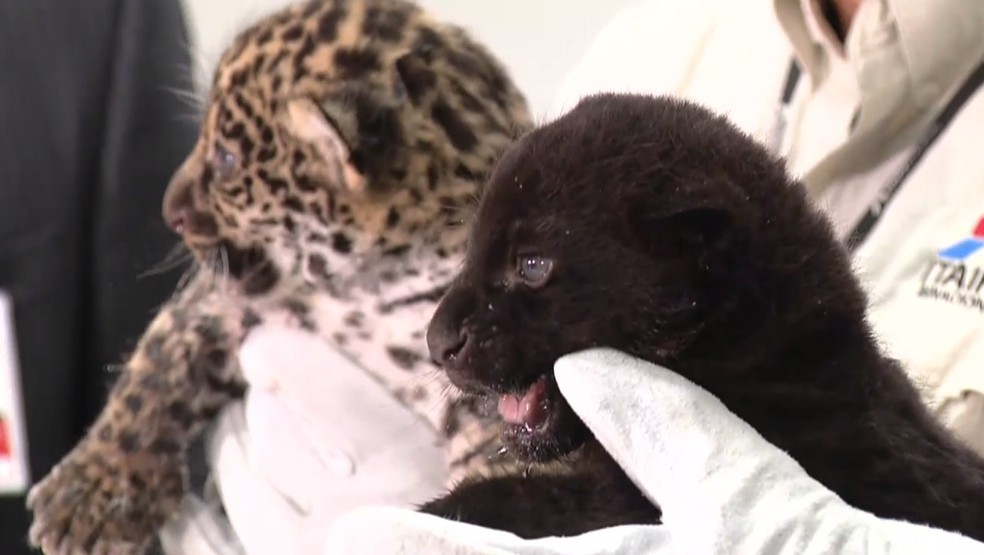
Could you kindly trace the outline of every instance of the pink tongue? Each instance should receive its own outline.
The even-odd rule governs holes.
[[[522,396],[507,394],[501,396],[498,403],[498,412],[507,423],[514,424],[523,424],[534,427],[543,422],[546,416],[546,411],[544,406],[545,378],[539,378]]]

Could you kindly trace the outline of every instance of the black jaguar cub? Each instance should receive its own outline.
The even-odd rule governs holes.
[[[779,161],[723,118],[684,100],[634,95],[600,95],[585,99],[563,117],[524,136],[500,161],[484,193],[462,270],[433,317],[426,337],[432,354],[460,389],[498,396],[507,447],[532,463],[561,459],[568,474],[511,476],[465,482],[447,496],[425,505],[423,511],[533,537],[574,534],[612,524],[657,523],[661,515],[606,455],[559,393],[552,376],[553,362],[562,355],[594,346],[609,346],[669,368],[703,386],[849,504],[881,516],[925,523],[984,540],[984,462],[935,422],[899,365],[879,350],[866,319],[866,299],[831,228]]]

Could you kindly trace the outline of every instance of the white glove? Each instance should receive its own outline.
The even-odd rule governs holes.
[[[279,327],[261,327],[250,333],[238,357],[250,389],[244,402],[231,405],[222,412],[208,442],[209,460],[232,531],[221,517],[191,497],[179,517],[160,534],[166,552],[170,555],[268,554],[279,553],[305,554],[321,552],[332,520],[351,509],[367,504],[414,507],[444,492],[448,469],[443,446],[432,428],[402,405],[360,367],[319,338],[306,332]],[[233,531],[241,546],[228,538]]]
[[[525,541],[513,535],[400,509],[365,507],[341,517],[332,525],[328,548],[335,553],[582,554],[619,553],[766,553],[770,554],[885,553],[984,553],[984,545],[959,535],[919,525],[881,519],[846,505],[839,497],[808,476],[792,458],[769,443],[708,392],[668,370],[608,349],[597,349],[562,357],[554,366],[561,393],[614,458],[650,499],[657,500],[663,511],[664,526],[622,526],[571,537]]]

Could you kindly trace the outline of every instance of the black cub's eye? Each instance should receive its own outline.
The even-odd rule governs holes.
[[[517,272],[521,279],[528,285],[532,287],[537,287],[545,285],[549,278],[553,267],[553,260],[537,255],[521,255],[517,257]]]
[[[227,177],[235,170],[238,165],[238,157],[220,144],[215,144],[213,164],[214,169],[220,177]]]

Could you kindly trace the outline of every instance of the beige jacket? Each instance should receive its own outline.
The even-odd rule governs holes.
[[[825,209],[845,237],[880,191],[901,169],[917,140],[984,57],[984,0],[864,0],[841,46],[813,0],[647,0],[626,9],[604,28],[562,87],[554,113],[568,109],[584,94],[603,90],[675,94],[691,98],[729,116],[736,124],[786,157],[790,169],[800,176],[818,204]],[[855,263],[870,295],[872,324],[889,353],[903,361],[939,417],[984,454],[984,248],[972,252],[973,238],[984,217],[984,86],[978,89],[908,177],[855,255]],[[779,106],[791,59],[795,55],[804,72],[786,110]],[[965,241],[963,251],[946,249]]]

